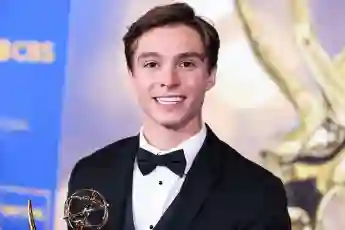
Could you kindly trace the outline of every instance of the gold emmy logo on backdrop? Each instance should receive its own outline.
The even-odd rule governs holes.
[[[25,40],[11,41],[7,39],[0,38],[0,62],[7,62],[11,60],[15,61],[19,63],[31,63],[50,64],[54,62],[56,58],[56,56],[53,43],[49,41],[41,42],[33,40]]]
[[[80,230],[87,229],[101,229],[107,223],[108,219],[108,209],[109,205],[106,201],[104,197],[97,191],[92,189],[81,189],[72,194],[65,202],[64,207],[64,216],[63,218],[72,229]],[[28,218],[30,230],[36,230],[36,227],[34,217],[34,213],[32,207],[32,203],[30,199],[28,202]]]
[[[310,14],[310,0],[286,0],[291,19],[291,32],[293,43],[297,50],[296,54],[303,60],[304,65],[310,72],[314,81],[320,90],[320,97],[313,95],[298,79],[294,78],[294,73],[286,67],[279,55],[284,55],[284,53],[277,53],[267,39],[270,35],[265,29],[267,25],[258,22],[258,14],[252,0],[235,0],[236,10],[249,44],[257,59],[264,68],[273,82],[278,86],[282,93],[293,106],[299,116],[299,126],[287,134],[276,148],[266,149],[261,152],[265,167],[281,178],[285,185],[288,194],[315,192],[315,196],[320,195],[319,200],[314,202],[315,207],[304,208],[290,202],[289,211],[293,225],[293,229],[300,230],[315,229],[319,230],[323,229],[324,214],[327,206],[335,196],[345,197],[345,109],[345,49],[333,59],[329,56],[318,40],[313,30]],[[266,9],[267,14],[273,13]],[[311,197],[312,193],[304,195]],[[276,20],[273,16],[270,20]]]

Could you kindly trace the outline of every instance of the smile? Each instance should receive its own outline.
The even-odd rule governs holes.
[[[182,102],[187,98],[183,96],[163,96],[161,97],[154,97],[155,100],[159,103],[164,105],[168,105],[177,104]]]

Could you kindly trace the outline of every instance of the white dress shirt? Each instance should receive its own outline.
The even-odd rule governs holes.
[[[136,230],[150,230],[156,225],[163,214],[178,194],[185,179],[185,176],[181,178],[166,167],[162,166],[157,166],[156,169],[146,176],[143,175],[138,167],[137,162],[135,162],[133,176],[133,191],[132,195],[133,205],[133,219]],[[200,132],[183,142],[175,148],[165,151],[161,151],[148,143],[143,134],[141,129],[139,141],[140,147],[155,154],[165,154],[180,149],[184,150],[186,161],[185,175],[186,175],[192,164],[197,154],[201,148],[206,137],[206,127],[204,123]]]

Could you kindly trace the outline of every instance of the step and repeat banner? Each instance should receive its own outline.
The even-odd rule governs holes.
[[[54,195],[56,190],[60,132],[61,128],[61,116],[65,77],[67,50],[69,6],[69,0],[37,0],[33,1],[13,0],[0,0],[0,7],[0,230],[21,230],[28,229],[27,212],[28,199],[32,200],[34,207],[34,212],[38,229],[52,229],[54,213]]]

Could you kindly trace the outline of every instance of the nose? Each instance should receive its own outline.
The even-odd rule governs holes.
[[[162,74],[160,84],[163,87],[168,87],[170,88],[178,86],[180,84],[180,80],[178,75],[175,69],[171,68],[167,68]]]

